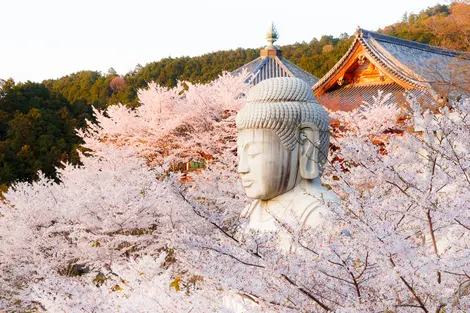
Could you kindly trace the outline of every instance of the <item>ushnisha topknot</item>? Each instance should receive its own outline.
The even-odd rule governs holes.
[[[304,126],[311,124],[316,125],[319,131],[320,142],[319,145],[319,162],[323,163],[327,160],[329,144],[329,118],[326,111],[315,99],[312,91],[309,85],[301,79],[285,77],[264,80],[249,90],[245,107],[237,114],[236,123],[238,130],[247,129],[270,129],[276,132],[286,149],[292,151],[296,146],[299,139],[299,130]]]
[[[317,102],[314,97],[311,89],[304,81],[297,78],[281,77],[283,78],[272,78],[261,82],[249,90],[247,97],[247,102],[288,102],[292,101],[303,102]]]

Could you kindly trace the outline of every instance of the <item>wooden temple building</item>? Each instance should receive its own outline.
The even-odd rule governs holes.
[[[444,105],[453,100],[458,100],[462,95],[462,91],[469,90],[470,54],[436,47],[365,30],[359,28],[356,33],[352,44],[347,52],[327,74],[314,84],[313,91],[316,98],[323,106],[331,110],[351,110],[366,102],[372,104],[380,89],[385,94],[391,93],[392,97],[388,101],[402,105],[406,105],[406,96],[413,95],[422,104],[431,107],[438,105]]]
[[[261,81],[266,79],[278,77],[289,77],[298,78],[303,80],[311,86],[318,82],[318,78],[304,70],[282,57],[282,52],[274,43],[280,37],[273,23],[265,36],[269,44],[265,48],[260,50],[260,56],[254,60],[239,68],[232,72],[232,74],[237,75],[241,74],[244,70],[248,72],[249,76],[245,82],[255,85]]]

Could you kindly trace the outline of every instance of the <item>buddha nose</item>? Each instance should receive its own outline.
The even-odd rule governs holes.
[[[247,155],[246,157],[245,153],[241,153],[239,156],[240,159],[239,160],[238,168],[237,170],[239,174],[245,174],[249,172],[249,168],[247,160]]]

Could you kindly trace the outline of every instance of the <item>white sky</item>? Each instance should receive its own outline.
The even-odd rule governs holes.
[[[230,0],[164,0],[135,0],[131,1],[111,0],[0,0],[0,19],[2,27],[0,34],[0,78],[14,78],[16,82],[30,80],[39,82],[45,79],[56,78],[82,70],[96,70],[106,72],[111,66],[121,75],[133,69],[139,63],[143,65],[165,57],[194,56],[221,50],[244,48],[257,48],[266,45],[264,37],[270,23],[274,22],[280,34],[277,44],[282,45],[311,40],[315,37],[319,39],[324,34],[338,36],[344,32],[352,35],[359,24],[364,29],[375,30],[399,21],[405,12],[414,13],[438,3],[445,4],[448,0],[333,0],[325,1],[303,0]]]

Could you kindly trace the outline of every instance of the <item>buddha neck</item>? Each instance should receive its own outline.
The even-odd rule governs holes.
[[[274,231],[278,229],[279,221],[284,221],[295,225],[298,223],[302,224],[306,223],[312,226],[316,225],[323,219],[311,213],[318,210],[322,211],[322,202],[318,200],[325,196],[329,197],[327,189],[320,184],[320,177],[312,180],[301,179],[297,185],[290,190],[274,198],[267,200],[256,200],[246,208],[242,216],[249,218],[247,229],[252,229],[270,231]]]
[[[300,181],[290,190],[269,200],[260,200],[260,204],[263,206],[268,206],[272,203],[282,203],[288,201],[292,201],[293,199],[303,195],[312,195],[316,193],[320,190],[324,190],[321,184],[320,177],[310,180],[304,179],[300,179]]]

